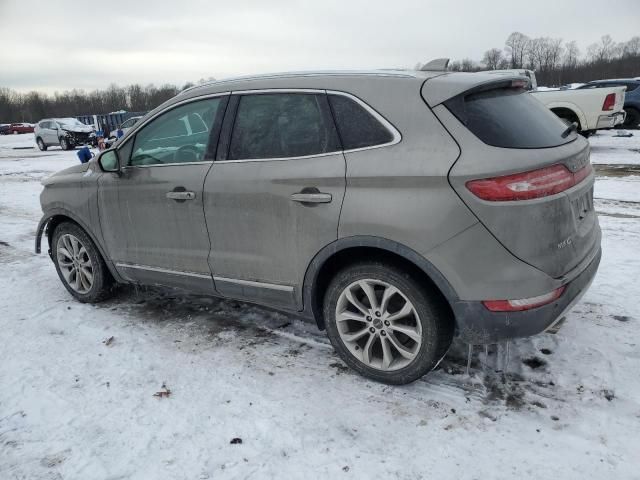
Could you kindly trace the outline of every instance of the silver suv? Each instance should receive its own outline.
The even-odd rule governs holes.
[[[588,143],[526,92],[527,80],[516,76],[436,72],[377,71],[270,75],[217,82],[188,89],[145,116],[112,148],[87,164],[71,167],[45,180],[41,200],[44,215],[37,230],[36,251],[40,251],[41,236],[46,232],[50,254],[64,287],[82,303],[107,299],[116,283],[159,284],[283,309],[313,320],[326,332],[339,355],[353,370],[378,381],[400,385],[415,380],[438,365],[456,335],[467,343],[480,344],[533,335],[555,326],[584,292],[596,273],[600,258],[600,230],[593,206],[593,178]]]
[[[78,146],[85,144],[94,144],[96,139],[94,130],[92,126],[86,125],[74,118],[55,118],[51,119],[44,119],[37,123],[34,129],[34,135],[37,145],[41,151],[46,151],[49,146],[59,146],[64,150],[70,150]]]

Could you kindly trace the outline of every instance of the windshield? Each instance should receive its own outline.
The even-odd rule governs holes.
[[[447,107],[471,132],[488,145],[505,148],[546,148],[559,146],[575,140],[577,134],[573,132],[563,135],[569,125],[562,121],[545,106],[522,88],[496,88],[475,93],[463,94],[445,102]]]
[[[84,124],[78,120],[73,118],[66,118],[62,119],[58,119],[57,121],[60,125],[67,126],[85,126],[85,124]]]

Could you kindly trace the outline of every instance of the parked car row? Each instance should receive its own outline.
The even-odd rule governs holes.
[[[10,124],[0,124],[0,134],[4,135],[13,134],[32,133],[34,130],[34,124],[26,123],[12,123]]]

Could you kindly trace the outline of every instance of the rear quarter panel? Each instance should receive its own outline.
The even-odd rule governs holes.
[[[413,83],[401,88],[396,84],[385,90],[383,96],[378,89],[359,88],[350,92],[359,97],[376,110],[398,129],[403,138],[396,145],[345,153],[347,165],[347,185],[338,234],[340,238],[358,235],[376,236],[396,241],[425,256],[434,247],[476,223],[476,219],[452,190],[447,180],[447,173],[458,157],[460,151],[456,143],[433,114],[420,96],[420,84]]]

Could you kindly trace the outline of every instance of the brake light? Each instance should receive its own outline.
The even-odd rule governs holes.
[[[615,103],[615,93],[609,93],[605,98],[602,108],[603,111],[609,111],[613,110]]]
[[[592,168],[590,163],[573,174],[563,165],[558,164],[532,171],[497,177],[468,181],[465,186],[475,195],[483,200],[494,201],[508,201],[527,200],[557,194],[578,184],[590,174]]]
[[[534,297],[512,300],[489,300],[481,302],[487,309],[493,312],[509,312],[529,310],[535,308],[546,305],[555,301],[562,295],[565,289],[565,285],[546,294]]]

